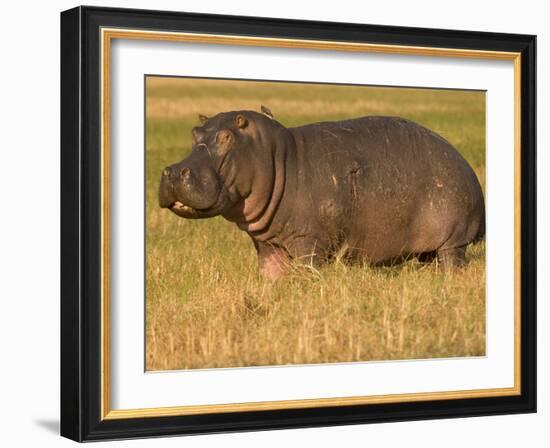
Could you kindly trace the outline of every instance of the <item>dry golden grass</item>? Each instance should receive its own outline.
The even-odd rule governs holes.
[[[146,282],[146,369],[153,370],[408,359],[485,355],[485,251],[483,242],[468,249],[469,265],[451,274],[440,273],[435,262],[424,266],[414,259],[399,266],[383,268],[335,263],[318,270],[296,265],[289,276],[274,282],[258,278],[255,252],[248,236],[221,218],[197,221],[183,220],[156,205],[156,190],[161,168],[182,158],[188,150],[190,128],[196,124],[195,114],[246,108],[257,109],[262,102],[272,109],[277,119],[289,126],[308,122],[370,114],[392,114],[410,118],[440,132],[466,156],[484,184],[484,98],[481,92],[468,92],[305,85],[149,78],[147,99]]]

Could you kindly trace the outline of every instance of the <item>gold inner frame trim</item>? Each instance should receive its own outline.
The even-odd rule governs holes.
[[[101,371],[101,419],[121,419],[253,411],[292,409],[439,400],[509,396],[521,394],[521,322],[520,318],[521,306],[521,146],[521,53],[448,48],[410,46],[276,38],[148,31],[129,29],[101,28],[101,35],[101,199],[102,203],[101,230]],[[514,387],[451,391],[308,399],[253,402],[223,404],[144,408],[116,410],[110,408],[111,395],[110,384],[111,373],[110,365],[110,189],[110,49],[112,39],[122,39],[248,46],[304,49],[332,51],[359,52],[423,56],[468,58],[473,59],[506,60],[514,62],[514,260]]]

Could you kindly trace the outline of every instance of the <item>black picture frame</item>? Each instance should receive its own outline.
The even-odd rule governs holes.
[[[526,35],[291,20],[93,7],[78,7],[61,13],[61,435],[79,441],[306,427],[536,412],[536,73],[536,36]],[[101,404],[101,219],[100,100],[101,96],[100,31],[102,27],[324,41],[386,44],[421,47],[454,48],[521,53],[521,285],[520,319],[521,325],[521,394],[510,396],[343,406],[120,419],[102,419]]]

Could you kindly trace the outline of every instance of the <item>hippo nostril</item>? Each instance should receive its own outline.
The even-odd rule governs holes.
[[[181,173],[182,177],[188,177],[190,175],[190,171],[192,171],[187,167],[186,167],[182,169]]]
[[[169,168],[165,168],[163,171],[163,176],[169,176],[170,172],[170,169]]]

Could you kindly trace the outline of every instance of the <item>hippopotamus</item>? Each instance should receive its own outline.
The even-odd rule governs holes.
[[[387,116],[372,116],[315,123],[297,127],[286,127],[275,119],[269,109],[262,106],[261,113],[249,110],[222,112],[210,118],[200,115],[200,124],[192,129],[192,150],[185,159],[165,168],[161,176],[158,198],[160,207],[171,210],[177,216],[190,219],[208,218],[221,215],[250,236],[257,252],[260,272],[268,277],[275,278],[287,273],[290,260],[318,266],[335,259],[379,265],[385,265],[416,257],[422,260],[433,260],[446,271],[465,264],[466,245],[483,238],[485,230],[485,207],[481,186],[472,168],[456,149],[440,135],[407,119]]]

